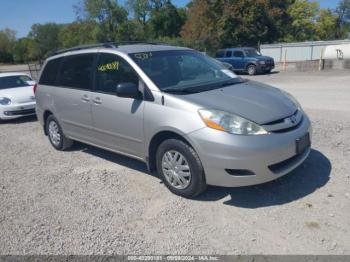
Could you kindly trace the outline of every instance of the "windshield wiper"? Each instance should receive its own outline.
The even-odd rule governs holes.
[[[194,86],[182,88],[175,88],[173,87],[163,88],[162,91],[170,93],[188,93],[186,94],[201,92],[208,91],[220,88],[227,86],[238,84],[242,83],[247,81],[247,80],[240,78],[235,78],[237,79],[227,81],[220,83],[215,83],[206,85]]]

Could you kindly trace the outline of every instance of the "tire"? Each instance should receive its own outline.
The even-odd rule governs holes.
[[[73,145],[73,140],[70,139],[65,136],[60,125],[57,120],[53,115],[50,115],[47,119],[45,125],[46,132],[48,136],[50,142],[53,147],[57,150],[63,151],[69,148]]]
[[[207,186],[205,180],[204,170],[200,160],[193,148],[183,141],[176,139],[168,139],[161,143],[157,150],[156,159],[157,171],[164,183],[170,191],[177,195],[189,198],[197,196],[205,190]],[[174,162],[170,168],[169,157],[172,155]],[[180,172],[187,175],[186,176],[178,175]],[[177,157],[178,161],[175,161]],[[177,187],[176,184],[180,184]]]
[[[252,64],[250,65],[248,65],[247,69],[247,73],[250,75],[256,75],[257,71],[256,66]]]

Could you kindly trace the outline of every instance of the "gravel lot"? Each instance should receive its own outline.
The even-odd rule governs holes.
[[[304,164],[287,176],[264,185],[241,188],[228,188],[211,187],[197,199],[189,200],[178,197],[169,192],[156,176],[148,174],[144,163],[78,143],[68,152],[58,152],[52,148],[35,118],[30,118],[7,122],[0,124],[0,254],[202,254],[350,254],[350,79],[350,71],[326,72],[318,73],[278,73],[252,78],[286,89],[297,97],[313,121],[313,151]]]

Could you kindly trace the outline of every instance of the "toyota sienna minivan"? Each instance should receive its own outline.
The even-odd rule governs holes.
[[[220,64],[200,52],[187,48],[145,43],[119,45],[110,43],[87,46],[81,46],[57,52],[45,62],[38,85],[34,88],[37,101],[36,113],[54,149],[64,150],[70,147],[75,140],[144,161],[150,170],[156,170],[165,184],[173,193],[186,197],[193,197],[204,191],[207,185],[230,187],[254,185],[277,179],[293,170],[306,159],[310,151],[311,126],[310,121],[298,102],[288,93],[279,89],[253,81],[242,79]]]

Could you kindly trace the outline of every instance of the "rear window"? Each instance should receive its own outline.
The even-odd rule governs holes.
[[[68,87],[86,90],[92,89],[92,74],[94,70],[94,60],[95,54],[84,54],[78,55],[66,56],[63,61],[60,71],[59,81],[59,85],[64,87]]]
[[[31,80],[28,76],[24,75],[15,75],[17,76],[12,76],[0,77],[0,90],[3,89],[14,88],[28,86],[30,85],[26,82]]]
[[[39,84],[46,85],[56,86],[56,80],[60,64],[62,60],[62,58],[58,58],[56,59],[50,60],[46,65],[39,81]]]

